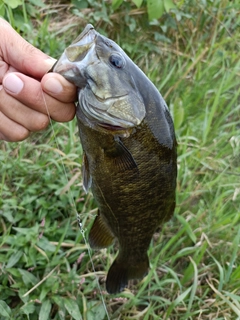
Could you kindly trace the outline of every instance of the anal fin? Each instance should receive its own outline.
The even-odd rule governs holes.
[[[105,248],[111,245],[114,239],[114,236],[104,221],[100,213],[98,211],[98,214],[95,219],[90,231],[89,236],[89,242],[92,249],[98,249]]]

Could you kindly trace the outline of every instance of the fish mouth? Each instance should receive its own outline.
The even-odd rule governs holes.
[[[98,34],[92,25],[88,24],[82,32],[74,41],[71,45],[67,47],[53,68],[53,72],[57,72],[63,76],[69,81],[81,89],[87,85],[87,80],[81,72],[79,68],[78,62],[82,62],[82,69],[84,66],[84,58],[88,55],[89,51],[94,49],[95,44]]]
[[[121,131],[126,130],[126,128],[119,126],[106,123],[98,123],[98,126],[109,131],[114,131],[118,132]]]
[[[79,45],[81,41],[81,45],[82,45],[93,42],[95,40],[97,33],[95,29],[92,24],[87,24],[86,26],[79,36],[73,41],[72,45],[79,42]]]
[[[97,37],[97,33],[94,28],[91,24],[88,24],[82,32],[73,42],[70,46],[65,49],[65,53],[70,62],[74,62],[83,60],[95,42]]]

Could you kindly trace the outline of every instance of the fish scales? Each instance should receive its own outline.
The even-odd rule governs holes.
[[[174,212],[177,169],[176,161],[177,157],[177,146],[172,119],[164,100],[154,85],[123,51],[117,44],[96,32],[92,26],[88,25],[74,44],[67,48],[53,69],[54,72],[59,72],[67,79],[79,87],[79,93],[77,115],[80,138],[84,152],[83,171],[83,183],[86,191],[91,188],[99,210],[89,234],[89,241],[92,248],[103,248],[113,243],[114,239],[118,241],[119,253],[108,272],[106,283],[108,293],[118,293],[124,289],[130,279],[141,278],[147,273],[149,266],[147,251],[154,232],[158,226],[170,219]],[[74,59],[71,47],[78,53]]]

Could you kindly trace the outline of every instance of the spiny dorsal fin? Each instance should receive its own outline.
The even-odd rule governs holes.
[[[101,215],[98,210],[98,214],[95,219],[90,231],[89,236],[89,241],[91,248],[96,249],[106,248],[107,247],[111,245],[114,239],[114,235],[112,233],[109,228],[103,220]]]

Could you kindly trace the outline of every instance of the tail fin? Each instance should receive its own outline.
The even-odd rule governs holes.
[[[129,280],[132,279],[141,279],[147,274],[149,266],[149,262],[147,254],[146,255],[142,260],[135,263],[131,260],[131,265],[129,262],[122,258],[118,256],[111,266],[108,272],[106,283],[106,288],[107,292],[111,294],[115,294],[120,292],[124,290],[124,289],[127,285]]]

